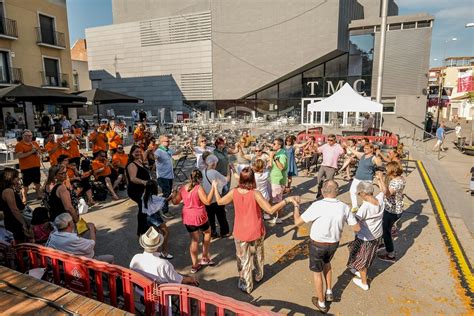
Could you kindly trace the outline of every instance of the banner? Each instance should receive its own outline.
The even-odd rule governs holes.
[[[474,91],[474,80],[472,72],[472,69],[468,69],[470,70],[460,71],[458,72],[457,91],[457,93]]]

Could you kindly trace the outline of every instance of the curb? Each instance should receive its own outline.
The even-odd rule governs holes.
[[[416,160],[417,167],[426,189],[433,207],[435,214],[441,233],[451,257],[451,260],[454,264],[458,273],[459,280],[470,302],[471,307],[474,307],[474,277],[473,277],[471,264],[466,256],[464,251],[446,213],[445,209],[439,196],[423,164],[420,160]]]

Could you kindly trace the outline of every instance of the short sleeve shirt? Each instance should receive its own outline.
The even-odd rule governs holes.
[[[335,144],[331,146],[329,144],[325,144],[317,149],[323,155],[322,166],[326,166],[334,168],[338,167],[337,163],[340,155],[342,155],[344,152],[343,148],[338,144]]]
[[[365,241],[369,241],[374,240],[381,237],[383,232],[382,225],[382,221],[384,210],[384,193],[380,193],[375,197],[380,205],[375,205],[365,201],[362,204],[355,215],[359,222],[361,229],[357,234],[358,238]]]
[[[170,179],[174,179],[173,164],[173,158],[172,160],[173,151],[170,150],[166,151],[159,148],[154,152],[155,157],[157,158],[156,163],[156,173],[158,178]]]
[[[390,213],[395,214],[401,214],[403,211],[403,193],[406,183],[405,178],[401,177],[396,179],[392,179],[389,183],[389,189],[396,192],[390,196],[386,196],[384,201],[385,205],[385,210]]]
[[[98,177],[105,176],[107,176],[111,174],[111,169],[108,165],[106,168],[104,163],[96,159],[97,160],[93,160],[92,164],[92,168],[94,171],[105,167],[105,169],[102,172],[98,173],[97,174]]]
[[[198,146],[195,146],[194,149],[195,154],[196,158],[196,167],[201,170],[205,169],[206,167],[205,161],[202,158],[203,153],[207,151],[211,152],[211,154],[214,150],[215,149],[211,147],[207,147],[204,149]]]
[[[278,151],[274,157],[282,164],[284,165],[284,169],[282,170],[279,169],[276,164],[275,161],[272,161],[272,166],[270,172],[270,183],[272,184],[281,185],[285,185],[287,181],[288,160],[285,149],[280,149],[282,150]]]
[[[141,254],[136,254],[132,259],[130,263],[130,268],[136,270],[142,271],[147,274],[155,276],[157,281],[160,283],[182,283],[183,276],[176,272],[175,268],[173,266],[168,260],[160,258],[159,253],[149,253],[145,252]]]
[[[40,159],[39,155],[35,154],[32,154],[27,157],[19,159],[19,161],[20,169],[23,170],[27,169],[40,167]],[[16,144],[15,149],[15,153],[17,154],[30,152],[33,148],[33,146],[39,150],[39,145],[34,141],[33,141],[29,144],[23,141],[21,141]]]
[[[436,132],[436,135],[438,140],[442,140],[444,136],[445,131],[444,128],[440,127],[439,127]]]
[[[332,243],[339,242],[343,228],[345,222],[346,223],[351,226],[357,225],[357,220],[351,212],[349,206],[337,199],[331,198],[326,198],[322,200],[314,202],[301,216],[304,222],[313,222],[311,227],[310,238],[315,241]]]

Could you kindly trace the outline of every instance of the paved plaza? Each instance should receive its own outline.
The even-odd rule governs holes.
[[[349,254],[347,245],[353,238],[353,234],[346,227],[338,250],[333,260],[333,278],[335,299],[330,308],[330,313],[341,314],[385,314],[389,315],[408,314],[470,314],[469,300],[460,284],[455,267],[451,261],[436,220],[435,214],[419,173],[414,163],[409,164],[405,194],[405,211],[399,225],[400,231],[394,245],[399,259],[394,265],[376,259],[369,272],[371,290],[364,292],[351,282],[352,275],[344,268]],[[314,295],[312,275],[308,267],[308,243],[309,225],[296,230],[293,224],[292,207],[286,206],[284,224],[273,226],[266,224],[267,231],[265,243],[265,277],[250,295],[242,293],[237,287],[237,269],[232,238],[214,240],[211,245],[212,257],[219,263],[214,267],[206,267],[197,274],[202,288],[257,305],[275,312],[292,315],[311,315],[315,313],[310,297]],[[98,227],[96,254],[110,253],[115,256],[117,264],[127,266],[133,255],[141,251],[136,234],[136,207],[134,202],[128,199],[110,202],[94,208],[83,217]],[[166,223],[170,228],[170,251],[175,257],[172,262],[180,273],[188,274],[191,264],[189,253],[189,237],[180,217],[181,207],[173,207],[172,211],[178,216]],[[294,189],[290,195],[302,195],[302,212],[315,199],[315,176],[294,178]],[[350,204],[349,183],[337,177],[342,193],[339,199]],[[228,205],[228,219],[233,222],[233,208]],[[463,236],[463,240],[472,241],[472,236]],[[121,196],[125,197],[125,192],[121,192]]]

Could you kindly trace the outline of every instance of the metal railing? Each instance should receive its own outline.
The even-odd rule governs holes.
[[[65,42],[65,34],[63,33],[45,29],[40,27],[36,27],[37,43],[38,44],[45,44],[59,47],[64,48],[66,47]]]
[[[45,87],[54,87],[69,88],[69,78],[68,74],[64,74],[50,75],[43,71],[40,71],[42,78],[43,83],[42,86]]]
[[[2,35],[16,38],[18,37],[17,26],[17,22],[14,20],[9,19],[4,17],[0,17],[0,35]]]

